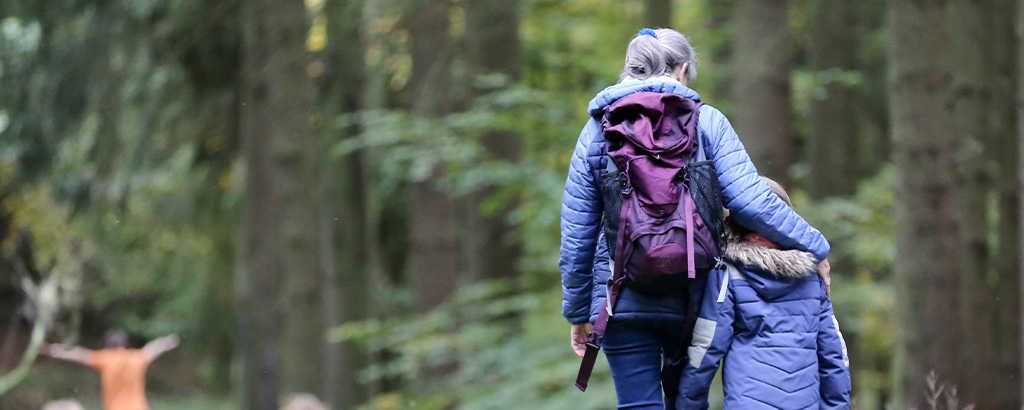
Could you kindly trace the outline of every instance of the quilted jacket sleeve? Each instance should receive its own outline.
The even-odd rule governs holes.
[[[731,217],[740,224],[758,233],[784,248],[811,252],[819,261],[828,255],[830,247],[823,235],[809,224],[772,192],[767,184],[761,180],[755,167],[735,131],[724,115],[716,109],[707,105],[703,105],[700,112],[700,125],[707,135],[708,141],[707,153],[713,160],[722,188],[723,205],[729,209]]]
[[[710,272],[702,300],[699,316],[695,325],[691,344],[687,351],[688,362],[684,369],[680,384],[680,393],[675,406],[680,409],[709,409],[708,397],[710,387],[721,362],[729,348],[734,334],[735,300],[729,285],[730,275],[726,269],[715,269]]]
[[[595,254],[593,271],[594,275],[593,279],[593,283],[595,287],[592,291],[592,299],[590,305],[590,320],[595,321],[600,308],[604,303],[606,299],[607,287],[607,283],[611,275],[611,255],[609,251],[603,225],[599,228],[599,235],[597,243],[597,250]]]
[[[593,138],[595,122],[592,118],[580,135],[571,160],[561,207],[561,254],[559,262],[563,290],[562,313],[571,324],[589,322],[593,282],[593,273],[596,243],[598,238],[602,207],[598,186],[586,160],[588,147]]]
[[[851,379],[849,369],[849,360],[846,347],[836,320],[830,300],[826,297],[822,301],[822,307],[819,319],[819,330],[817,339],[821,404],[820,409],[850,409]],[[824,294],[824,287],[822,283],[822,294]]]

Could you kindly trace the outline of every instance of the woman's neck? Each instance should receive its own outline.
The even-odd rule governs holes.
[[[679,81],[675,78],[667,74],[663,74],[665,75],[653,76],[645,80],[641,80],[631,76],[627,76],[621,79],[619,83],[628,83],[635,82],[656,80],[658,81],[673,82],[678,84],[685,85]]]

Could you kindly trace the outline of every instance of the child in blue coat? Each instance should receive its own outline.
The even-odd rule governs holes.
[[[723,253],[724,267],[712,270],[708,277],[699,317],[696,323],[677,402],[678,409],[708,409],[708,390],[720,363],[724,360],[723,378],[725,393],[724,409],[847,409],[850,405],[851,383],[847,351],[823,283],[815,270],[817,262],[812,254],[797,250],[785,250],[734,223],[730,223]],[[778,183],[765,178],[772,190],[789,205],[789,197]]]

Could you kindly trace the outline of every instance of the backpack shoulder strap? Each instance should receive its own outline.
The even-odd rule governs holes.
[[[697,116],[697,129],[698,149],[696,155],[691,157],[691,163],[694,162],[707,161],[707,156],[704,149],[704,143],[706,135],[703,129],[700,125],[699,119],[699,115],[700,111],[704,104],[703,102],[696,102]]]

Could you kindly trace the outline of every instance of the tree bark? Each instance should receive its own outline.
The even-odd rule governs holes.
[[[985,12],[980,4],[969,1],[953,1],[949,7],[949,23],[952,57],[957,63],[951,65],[955,100],[953,111],[956,135],[953,145],[955,150],[954,159],[955,195],[960,220],[961,260],[963,274],[961,292],[963,305],[961,311],[962,332],[974,341],[964,353],[963,372],[979,376],[994,370],[996,335],[994,325],[992,291],[987,280],[992,267],[992,247],[988,240],[990,226],[983,212],[987,207],[994,182],[985,148],[992,144],[988,119],[991,97],[988,91],[987,67],[990,63],[987,51],[992,39]],[[976,382],[959,387],[961,396],[982,408],[994,408],[989,400],[997,396],[979,391]]]
[[[334,160],[330,154],[330,147],[335,142],[359,137],[359,126],[349,126],[341,130],[341,137],[337,140],[324,136],[329,142],[323,151],[324,183],[322,208],[327,215],[321,229],[325,244],[323,252],[325,258],[324,277],[338,304],[325,306],[325,313],[338,323],[327,323],[331,328],[342,323],[362,320],[367,317],[369,298],[369,271],[367,261],[369,239],[365,229],[367,217],[363,152],[357,151]],[[324,56],[329,66],[323,86],[321,99],[330,119],[343,114],[353,115],[363,108],[364,85],[366,81],[362,31],[364,2],[359,0],[326,1],[324,10],[328,23],[328,41]],[[328,366],[324,380],[324,401],[333,408],[354,408],[367,398],[366,387],[358,381],[358,372],[366,366],[365,354],[355,343],[346,342],[337,348],[331,348],[325,362]],[[331,135],[338,133],[328,122],[323,131]]]
[[[1018,213],[1016,218],[1019,225],[1024,219],[1024,201],[1020,201],[1020,184],[1024,179],[1024,103],[1024,59],[1024,0],[1018,0],[1009,5],[1016,13],[1014,20],[1017,44],[1015,50],[1017,54],[1014,60],[1017,65],[1015,71],[1017,81],[1015,90],[1017,102],[1016,106],[1017,136],[1016,142],[1017,164],[1015,190],[1018,202]],[[1015,298],[1017,311],[1015,315],[1008,311],[1004,321],[1013,323],[1009,328],[1014,329],[1018,332],[1015,346],[1007,348],[1017,348],[1017,372],[1018,376],[1024,367],[1024,340],[1024,334],[1020,334],[1024,326],[1024,317],[1021,313],[1022,298],[1024,298],[1024,280],[1021,280],[1021,255],[1024,250],[1024,243],[1018,235],[1018,248],[1014,250],[1006,249],[1016,254],[1017,269],[1007,275],[1007,281],[1000,284],[1005,287],[1012,287],[1012,282],[1016,283],[1018,292]],[[1024,401],[1024,378],[1018,377],[1017,396],[1017,401]],[[1013,357],[1011,353],[1007,352],[1008,359]],[[1017,276],[1013,282],[1009,280]]]
[[[672,6],[672,0],[646,0],[646,15],[644,24],[651,28],[671,28]]]
[[[976,381],[965,387],[964,394],[980,408],[1020,408],[1019,397],[1013,393],[1020,370],[1017,347],[1020,342],[1020,330],[1015,321],[1007,318],[1019,316],[1019,301],[1005,285],[1019,283],[1019,221],[1016,210],[1019,206],[1019,184],[1016,174],[1017,158],[1013,88],[1015,71],[1013,31],[1013,3],[1005,1],[991,2],[956,2],[950,15],[953,29],[958,29],[954,49],[960,54],[956,58],[958,69],[966,71],[964,78],[958,78],[958,105],[962,100],[981,108],[978,113],[965,117],[956,117],[958,125],[975,125],[982,135],[978,138],[968,130],[960,133],[970,145],[957,156],[966,164],[960,168],[966,176],[960,183],[963,198],[962,223],[968,236],[967,248],[973,259],[988,258],[977,264],[967,263],[964,269],[979,269],[974,272],[969,270],[964,289],[970,293],[965,297],[965,331],[980,342],[971,350],[969,360],[974,374],[991,374],[991,379],[985,382]],[[978,210],[990,209],[989,202],[994,198],[999,220],[985,223]],[[998,232],[997,243],[987,243],[988,234],[993,229]],[[980,244],[987,244],[984,254],[978,250]]]
[[[788,28],[788,2],[784,0],[739,0],[735,6],[734,23],[737,28],[733,64],[735,76],[733,92],[735,104],[735,114],[732,118],[736,129],[759,172],[776,180],[784,186],[789,186],[789,168],[792,162],[793,138],[790,80],[792,60],[792,43]]]
[[[1014,33],[1015,19],[1019,18],[1015,0],[997,0],[990,4],[992,31],[990,76],[992,95],[990,107],[993,140],[990,146],[997,165],[996,185],[998,202],[998,246],[994,251],[996,258],[994,262],[996,301],[991,313],[997,330],[995,335],[996,345],[995,369],[989,391],[997,392],[993,398],[994,408],[1021,408],[1024,402],[1020,396],[1019,381],[1021,376],[1020,353],[1019,349],[1022,344],[1021,327],[1017,318],[1021,318],[1021,306],[1017,291],[1017,284],[1021,283],[1021,260],[1019,252],[1021,248],[1021,222],[1018,212],[1020,208],[1021,179],[1019,175],[1019,141],[1016,130],[1018,117],[1015,91],[1020,82],[1017,72],[1018,41]]]
[[[243,151],[246,167],[246,187],[242,257],[243,303],[243,408],[277,409],[279,393],[313,392],[319,395],[325,339],[321,318],[318,217],[316,156],[319,142],[311,129],[310,116],[314,95],[312,82],[305,72],[310,58],[304,47],[307,25],[306,10],[302,3],[258,0],[245,3],[243,72],[246,77],[242,95]]]
[[[416,305],[421,312],[435,307],[448,298],[455,290],[460,263],[459,240],[456,229],[455,202],[449,193],[443,191],[438,184],[442,172],[441,165],[434,169],[430,177],[425,181],[413,183],[411,187],[410,220],[410,262],[415,290]],[[445,2],[425,1],[414,1],[409,11],[410,50],[412,59],[412,77],[416,84],[410,95],[410,105],[415,118],[423,120],[436,120],[450,110],[451,63],[452,53],[449,38],[449,4]],[[425,141],[429,141],[433,135],[421,135]]]
[[[954,194],[953,157],[954,150],[953,95],[949,37],[946,28],[947,1],[890,0],[887,9],[889,40],[889,64],[891,125],[896,173],[895,195],[897,228],[896,289],[900,296],[897,306],[897,361],[899,374],[897,392],[906,403],[896,402],[896,408],[925,407],[926,377],[933,370],[945,383],[964,386],[968,377],[961,370],[964,337],[960,325],[962,273],[959,248],[960,230]]]
[[[1014,9],[1008,1],[981,2],[958,1],[951,4],[949,18],[952,35],[956,101],[953,114],[957,132],[956,173],[957,200],[961,219],[964,279],[962,320],[964,334],[972,337],[972,348],[965,352],[965,373],[987,377],[973,377],[961,389],[962,396],[980,408],[1020,408],[1019,399],[1014,392],[1019,373],[1017,347],[1020,342],[1020,330],[1014,321],[1006,318],[1019,316],[1019,300],[1006,285],[1019,283],[1019,220],[1016,211],[1019,207],[1014,99],[1013,92],[1015,72],[1013,30]],[[997,220],[988,217],[985,210],[992,209],[991,203],[999,211]],[[992,230],[998,232],[995,244],[989,240]]]
[[[858,69],[857,14],[857,2],[838,0],[811,0],[809,17],[810,45],[810,65],[817,78],[825,82],[821,85],[823,93],[820,98],[814,98],[811,103],[808,160],[810,167],[810,176],[807,181],[808,193],[818,199],[836,195],[852,195],[856,190],[857,184],[862,177],[859,153],[859,144],[862,140],[858,125],[858,90],[856,85],[844,83],[840,77]]]

